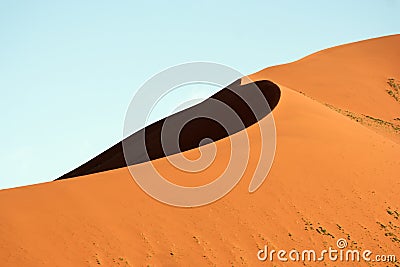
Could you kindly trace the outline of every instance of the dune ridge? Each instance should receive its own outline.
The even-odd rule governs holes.
[[[279,87],[272,82],[263,80],[243,85],[237,80],[202,102],[194,106],[160,120],[134,133],[87,162],[56,179],[61,180],[105,171],[141,163],[192,149],[198,147],[201,141],[207,138],[216,141],[238,132],[255,123],[262,117],[266,116],[275,108],[279,101],[280,95]],[[177,142],[177,135],[170,128],[171,123],[174,128],[184,126],[179,134],[179,147],[168,148],[165,144]],[[240,119],[240,123],[235,122],[235,117],[223,115],[227,105]],[[124,144],[129,147],[129,151],[124,151]],[[198,114],[202,114],[204,116],[194,119]],[[254,110],[258,110],[258,114],[254,114]],[[163,131],[168,133],[162,135]],[[264,102],[259,99],[264,98]],[[186,123],[189,118],[190,122]],[[203,110],[207,110],[206,114]]]
[[[396,119],[400,117],[400,104],[387,92],[390,87],[388,83],[389,79],[400,80],[400,70],[399,66],[400,58],[400,34],[398,34],[356,42],[326,49],[310,55],[291,63],[266,68],[249,76],[252,80],[267,79],[289,87],[333,108],[369,128],[395,141],[400,144],[400,121]]]

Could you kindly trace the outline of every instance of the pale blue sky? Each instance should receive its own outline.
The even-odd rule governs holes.
[[[124,116],[133,93],[151,76],[170,66],[185,62],[198,61],[209,61],[225,64],[247,74],[269,66],[292,61],[324,48],[358,40],[398,33],[400,28],[400,1],[393,0],[359,1],[173,1],[137,3],[132,1],[0,1],[0,112],[1,120],[0,143],[0,189],[52,180],[84,162],[119,141],[122,137]]]

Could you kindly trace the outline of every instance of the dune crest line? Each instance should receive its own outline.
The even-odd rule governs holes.
[[[258,81],[241,85],[241,79],[238,79],[209,98],[198,104],[160,120],[136,132],[82,165],[56,179],[60,180],[116,169],[157,159],[199,147],[202,140],[207,139],[217,141],[242,130],[258,122],[258,120],[247,103],[240,97],[243,96],[247,99],[256,103],[258,95],[253,93],[251,89],[258,88],[268,103],[269,107],[263,112],[262,116],[267,116],[278,104],[281,94],[279,87],[271,81],[265,80]],[[242,125],[237,124],[232,126],[228,132],[214,120],[209,118],[199,118],[192,120],[185,125],[179,135],[179,151],[176,148],[165,151],[161,143],[161,138],[165,139],[166,144],[170,140],[176,139],[176,136],[165,136],[161,137],[164,123],[168,120],[174,120],[177,125],[189,114],[194,114],[210,108],[214,100],[224,103],[232,109],[240,118]],[[128,142],[135,147],[131,148],[135,155],[131,156],[128,163],[124,157],[123,146],[123,142]],[[216,114],[219,112],[218,108],[213,110]],[[145,140],[144,144],[140,140]],[[227,116],[226,120],[231,119]]]

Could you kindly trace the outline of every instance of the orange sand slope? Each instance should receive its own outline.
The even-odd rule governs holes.
[[[385,92],[386,83],[389,78],[395,78],[400,79],[400,34],[358,42],[327,49],[313,54],[293,63],[271,67],[256,73],[250,78],[257,79],[266,78],[307,94],[322,103],[328,103],[340,108],[351,110],[358,113],[368,114],[374,117],[390,120],[400,116],[400,106]]]
[[[131,178],[127,168],[123,168],[67,180],[0,191],[0,266],[228,266],[290,266],[277,261],[260,263],[257,259],[257,251],[266,244],[272,249],[311,249],[320,250],[335,245],[338,238],[347,238],[350,248],[371,250],[376,254],[396,254],[400,259],[400,222],[396,215],[400,210],[400,145],[315,100],[323,97],[333,104],[347,103],[352,109],[363,108],[357,100],[342,99],[328,90],[322,91],[312,99],[282,85],[289,85],[297,90],[306,90],[288,82],[297,79],[310,79],[306,75],[300,76],[295,72],[290,71],[291,65],[278,67],[282,72],[281,99],[273,113],[277,129],[277,153],[272,169],[263,185],[252,195],[247,190],[257,159],[257,152],[251,155],[249,165],[240,183],[224,198],[210,205],[188,209],[172,207],[159,203],[144,193]],[[223,170],[225,162],[217,157],[225,157],[231,140],[226,138],[215,143],[218,149],[216,164],[205,179]],[[384,51],[388,41],[396,36],[357,43],[363,47],[367,56],[381,43]],[[257,147],[257,126],[265,127],[265,119],[247,129],[252,147]],[[326,75],[328,81],[336,78],[335,72],[327,74],[323,68],[315,68],[314,76]],[[340,60],[345,64],[351,63],[363,54],[358,48],[354,59],[348,53]],[[382,106],[379,116],[389,116],[392,111],[390,106]],[[166,158],[156,160],[156,164],[168,170]],[[189,157],[194,157],[199,153],[197,149],[184,152]],[[327,266],[345,266],[344,262],[332,263],[326,260]],[[349,266],[374,266],[374,263],[356,263]],[[185,180],[186,173],[181,173],[174,180]],[[384,97],[369,88],[369,94],[376,94],[376,99]],[[245,137],[245,132],[240,132],[234,137],[239,139]],[[346,45],[329,51],[345,50]],[[305,266],[324,265],[305,262]],[[283,78],[284,68],[288,68],[287,76]]]
[[[394,120],[400,117],[400,103],[388,94],[387,90],[391,89],[387,83],[389,78],[394,78],[400,85],[400,35],[393,35],[349,44],[323,50],[292,63],[267,68],[250,76],[253,80],[268,79],[294,89],[322,103],[331,105],[337,110],[349,117],[361,122],[366,126],[400,143],[400,119]]]

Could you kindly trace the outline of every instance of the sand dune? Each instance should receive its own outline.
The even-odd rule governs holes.
[[[397,110],[376,87],[390,75],[400,75],[386,72],[391,66],[391,60],[380,56],[389,54],[388,43],[399,42],[399,36],[394,36],[356,43],[365,49],[354,49],[355,44],[334,48],[314,55],[335,54],[334,58],[345,67],[361,60],[363,55],[370,55],[380,66],[362,64],[363,74],[355,67],[348,67],[346,74],[353,84],[368,84],[369,74],[379,70],[382,79],[372,76],[368,95],[361,100],[347,95],[349,87],[341,88],[349,82],[341,81],[334,86],[329,83],[343,76],[340,68],[325,69],[317,66],[322,60],[311,57],[303,59],[308,69],[313,69],[313,77],[305,69],[302,76],[290,65],[280,66],[257,73],[253,79],[269,78],[278,83],[281,90],[281,100],[273,112],[277,130],[277,147],[275,161],[266,181],[256,192],[249,194],[247,189],[257,161],[257,151],[251,154],[250,161],[242,180],[227,196],[210,205],[187,209],[169,206],[156,201],[141,190],[131,177],[126,167],[93,174],[77,178],[0,191],[0,266],[252,266],[289,266],[276,261],[259,263],[256,252],[266,244],[273,249],[321,249],[335,246],[337,238],[346,238],[351,248],[372,250],[376,254],[397,254],[400,258],[400,221],[394,217],[400,209],[400,145],[321,103],[325,102],[361,113],[366,113],[389,120]],[[224,160],[229,152],[230,138],[243,138],[246,132],[250,137],[252,147],[258,147],[258,127],[264,127],[265,119],[228,138],[215,142],[219,152],[215,164],[198,178],[203,182],[224,170]],[[187,184],[190,174],[177,172],[170,181]],[[168,173],[173,173],[165,157],[152,162]],[[364,105],[371,98],[384,105],[380,107]],[[198,148],[183,153],[189,158],[198,156]],[[306,86],[314,79],[319,79],[319,87]],[[345,266],[344,262],[336,265],[326,261],[327,266]],[[310,98],[298,92],[316,93]],[[348,266],[369,266],[365,262]],[[354,96],[361,90],[354,88]],[[211,149],[211,145],[207,145],[202,149]],[[314,262],[305,266],[316,266]],[[300,61],[292,65],[304,64]],[[146,167],[147,162],[139,166]]]
[[[389,88],[387,83],[390,78],[400,79],[400,70],[399,66],[400,58],[400,35],[393,35],[349,44],[331,48],[315,53],[295,62],[264,69],[250,76],[252,80],[268,79],[291,88],[325,104],[329,104],[347,116],[363,121],[365,126],[400,143],[400,121],[395,119],[400,117],[400,102],[396,101],[387,92]]]

